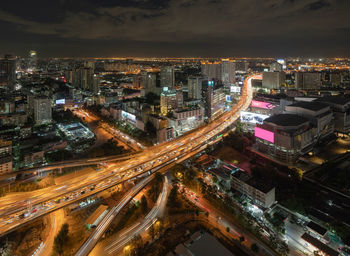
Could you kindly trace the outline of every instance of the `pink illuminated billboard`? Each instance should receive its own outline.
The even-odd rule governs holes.
[[[256,100],[252,100],[251,105],[253,107],[265,109],[271,109],[275,108],[275,105],[272,104],[268,102],[258,101]]]
[[[263,139],[272,143],[274,143],[274,133],[263,129],[258,127],[255,127],[255,137],[257,137]]]

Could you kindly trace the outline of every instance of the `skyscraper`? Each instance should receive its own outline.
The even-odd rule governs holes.
[[[0,87],[8,88],[9,89],[13,89],[16,79],[16,58],[10,55],[5,55],[3,59],[0,60]]]
[[[201,71],[202,75],[204,75],[208,77],[208,80],[221,80],[222,78],[221,71],[222,73],[222,66],[220,62],[208,63],[205,62],[201,64]]]
[[[37,52],[33,50],[32,49],[29,53],[28,60],[28,70],[31,71],[36,71],[37,67]]]
[[[317,72],[296,72],[295,75],[295,82],[296,88],[301,89],[307,89],[316,90],[320,88],[321,86],[321,74]]]
[[[224,85],[229,85],[234,83],[235,81],[235,65],[232,61],[225,59],[227,60],[223,60],[221,65],[221,74],[222,78],[221,79]]]
[[[52,119],[52,115],[51,100],[50,98],[43,96],[39,97],[36,97],[34,100],[34,120],[37,126],[38,125],[44,124],[46,123],[50,123]]]
[[[178,108],[182,108],[183,102],[183,96],[182,92],[174,90],[164,90],[161,94],[160,99],[161,113],[164,115],[166,115],[173,110],[180,109]]]
[[[157,95],[160,95],[160,87],[157,87],[157,78],[155,73],[148,73],[143,71],[142,73],[141,71],[142,76],[142,80],[141,82],[142,86],[142,90],[141,91],[143,96],[145,96],[149,93],[153,93]]]
[[[66,78],[68,82],[72,84],[75,88],[80,89],[84,91],[89,91],[95,93],[99,92],[99,79],[98,75],[94,74],[94,72],[92,68],[81,67],[81,68],[76,69],[71,71],[67,71],[66,74]]]
[[[175,84],[175,80],[174,67],[172,66],[162,66],[160,72],[160,83],[162,88],[167,87],[170,89],[174,88]]]
[[[188,97],[192,99],[201,99],[202,97],[202,83],[205,78],[200,76],[189,76],[188,79]]]
[[[262,86],[265,88],[274,89],[280,89],[281,87],[285,82],[285,81],[286,76],[284,72],[275,71],[277,72],[263,72]]]

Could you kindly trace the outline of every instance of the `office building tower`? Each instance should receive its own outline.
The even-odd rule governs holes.
[[[284,72],[281,72],[277,71],[275,72],[263,72],[262,87],[270,89],[280,89],[285,83],[286,76]]]
[[[3,59],[0,60],[0,87],[6,88],[9,89],[13,89],[16,81],[16,58],[10,55],[5,55]]]
[[[221,77],[222,75],[221,81],[222,81],[224,85],[229,85],[235,83],[235,66],[234,62],[227,60],[223,60],[221,66],[222,70],[221,71]]]
[[[240,61],[236,61],[235,64],[235,70],[239,72],[247,72],[249,67],[249,63],[247,61],[243,61],[239,60]]]
[[[173,89],[175,85],[175,80],[174,67],[172,66],[162,66],[160,72],[160,82],[161,88],[167,87],[169,89]]]
[[[214,120],[216,118],[221,114],[224,112],[225,104],[225,96],[224,89],[221,85],[221,87],[215,87],[212,85],[208,85],[203,92],[204,96],[204,102],[205,114],[206,118],[210,120]]]
[[[37,52],[33,50],[32,49],[29,53],[28,60],[28,70],[31,71],[36,71],[37,67]]]
[[[38,125],[44,124],[46,123],[50,123],[52,120],[52,116],[51,99],[47,97],[43,96],[39,97],[34,98],[34,120],[37,126]]]
[[[201,99],[202,97],[202,84],[204,79],[205,81],[205,78],[200,76],[189,76],[188,79],[188,98],[193,99]]]
[[[212,63],[203,62],[201,65],[201,74],[208,77],[208,80],[221,80],[222,78],[221,71],[222,73],[222,66],[220,62],[216,62]]]
[[[157,87],[157,77],[155,73],[149,73],[144,71],[142,72],[141,73],[140,84],[142,89],[141,90],[141,94],[142,96],[146,96],[149,93],[153,93],[157,95],[160,95],[161,89],[160,87]]]
[[[320,89],[321,85],[321,74],[317,72],[296,72],[295,75],[295,84],[297,89],[316,90]]]
[[[94,93],[98,93],[99,89],[99,84],[100,80],[98,75],[93,73],[94,72],[92,68],[83,67],[73,70],[67,71],[65,74],[67,81],[68,82],[72,84],[75,88],[80,89],[84,91],[88,91]]]
[[[161,93],[160,98],[161,115],[167,115],[168,113],[174,111],[172,110],[181,109],[183,106],[183,96],[182,92],[174,90],[165,90]]]

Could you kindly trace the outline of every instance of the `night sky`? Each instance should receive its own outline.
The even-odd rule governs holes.
[[[26,56],[30,49],[38,50],[39,57],[104,57],[135,56],[146,57],[153,56],[190,57],[219,57],[223,56],[272,57],[302,56],[313,57],[333,57],[350,56],[350,0],[116,0],[112,1],[92,0],[20,0],[1,1],[0,10],[0,27],[1,31],[0,54],[11,53],[15,55]]]

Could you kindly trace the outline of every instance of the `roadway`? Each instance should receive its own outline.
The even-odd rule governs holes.
[[[207,125],[199,128],[176,139],[168,142],[145,149],[142,153],[134,154],[131,160],[121,161],[109,167],[104,170],[94,174],[91,178],[84,180],[68,182],[66,186],[62,188],[51,186],[49,193],[44,193],[40,190],[24,193],[14,196],[10,194],[0,198],[0,236],[6,233],[32,219],[82,199],[126,180],[148,172],[158,166],[177,160],[177,158],[192,152],[197,149],[207,144],[210,140],[214,139],[232,125],[240,116],[240,110],[244,110],[248,108],[252,99],[252,93],[251,80],[258,77],[253,75],[246,78],[243,86],[241,99],[232,109]],[[100,188],[90,192],[92,188]],[[23,214],[28,215],[20,219]],[[26,213],[25,207],[29,208]]]
[[[157,217],[162,217],[165,209],[168,195],[170,188],[170,184],[166,175],[165,178],[162,191],[158,198],[156,203],[149,213],[144,218],[142,221],[138,222],[131,227],[129,227],[116,236],[107,239],[97,245],[89,254],[89,256],[108,255],[114,255],[122,250],[130,241],[134,237],[139,234],[146,232],[150,226],[154,224],[157,220]]]
[[[251,244],[256,243],[260,250],[259,255],[273,256],[278,255],[274,251],[260,241],[248,232],[229,219],[206,200],[198,195],[197,195],[192,191],[184,187],[184,194],[193,204],[209,213],[208,221],[214,226],[218,227],[223,233],[227,233],[226,228],[229,227],[230,229],[229,235],[233,237],[234,239],[239,240],[240,237],[243,236],[245,237],[244,245],[249,248]]]
[[[119,213],[128,202],[140,191],[154,178],[154,174],[150,176],[145,178],[134,187],[121,199],[120,203],[112,208],[111,209],[102,220],[100,223],[92,233],[89,238],[85,241],[81,248],[80,248],[76,254],[76,256],[80,256],[87,255],[94,247],[98,241],[109,227],[113,220]]]
[[[117,138],[117,140],[122,142],[125,146],[130,147],[135,151],[139,151],[145,149],[146,147],[139,142],[135,140],[135,139],[106,123],[101,124],[103,125],[99,125],[99,127],[116,138]],[[90,123],[93,122],[100,122],[99,117],[98,117],[91,113],[81,109],[79,110],[73,110],[73,113],[79,117],[84,119]]]

